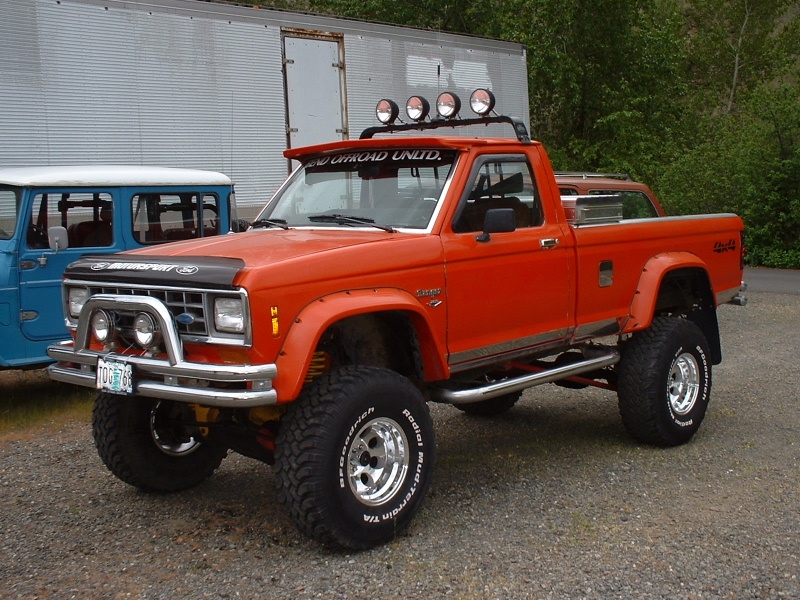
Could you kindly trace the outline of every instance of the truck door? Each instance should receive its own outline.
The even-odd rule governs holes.
[[[449,363],[455,370],[486,360],[496,361],[498,355],[510,357],[530,349],[558,343],[568,335],[572,311],[569,259],[560,224],[546,221],[532,169],[525,155],[480,156],[472,170],[471,181],[463,195],[450,232],[445,229],[443,236],[447,283]],[[516,226],[514,231],[481,236],[486,212],[493,207],[514,210]]]
[[[61,279],[67,265],[88,253],[107,253],[115,251],[113,224],[117,217],[111,191],[83,191],[43,190],[35,194],[30,215],[20,216],[26,219],[27,232],[20,245],[19,260],[20,294],[20,319],[23,336],[33,341],[58,340],[68,337],[62,312],[61,293]],[[61,225],[68,230],[69,247],[56,252],[49,248],[47,231],[49,227]]]
[[[342,37],[328,34],[303,37],[285,30],[283,40],[285,88],[287,111],[287,146],[291,148],[346,139],[347,133],[344,105],[344,63],[342,55]]]

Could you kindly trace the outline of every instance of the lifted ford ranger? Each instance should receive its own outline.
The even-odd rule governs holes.
[[[566,209],[544,148],[530,139],[521,121],[492,113],[493,96],[479,89],[470,101],[478,117],[457,119],[459,100],[447,92],[437,102],[439,117],[427,119],[427,100],[413,96],[408,103],[409,123],[397,124],[397,104],[383,99],[375,112],[383,125],[365,130],[360,139],[287,150],[286,156],[301,163],[244,234],[182,242],[110,256],[85,257],[68,267],[63,285],[64,309],[74,340],[49,347],[52,378],[98,389],[92,430],[101,459],[119,479],[146,491],[176,491],[196,485],[212,474],[230,450],[275,465],[277,498],[300,530],[325,544],[358,549],[384,543],[408,526],[424,499],[434,465],[434,431],[426,402],[448,402],[469,415],[492,416],[511,409],[525,388],[551,382],[576,387],[595,385],[616,392],[623,424],[635,439],[661,447],[686,443],[700,427],[710,399],[712,366],[722,359],[716,309],[720,303],[742,303],[742,220],[734,215],[624,219],[618,195],[571,196]],[[444,137],[411,133],[490,123],[510,123],[516,138]]]

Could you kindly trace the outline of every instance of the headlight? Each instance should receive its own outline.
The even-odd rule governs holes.
[[[160,332],[152,316],[146,313],[138,313],[134,319],[133,324],[133,332],[134,338],[137,344],[144,348],[152,348],[160,342],[161,338]]]
[[[214,318],[215,328],[219,331],[234,333],[243,333],[245,330],[245,323],[244,308],[242,300],[238,298],[216,298],[214,302]]]
[[[84,305],[89,298],[89,289],[81,287],[70,287],[68,291],[68,309],[70,317],[78,318]]]
[[[96,340],[103,344],[107,343],[111,340],[113,332],[113,321],[109,314],[102,310],[97,310],[93,312],[91,319],[91,331]]]

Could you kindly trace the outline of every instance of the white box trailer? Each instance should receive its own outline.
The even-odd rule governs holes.
[[[525,47],[516,43],[307,14],[196,0],[1,0],[0,15],[0,167],[98,163],[150,164],[215,170],[228,174],[235,182],[239,211],[246,217],[267,201],[292,167],[281,154],[286,148],[359,136],[362,129],[376,124],[374,105],[385,96],[402,105],[409,96],[420,93],[432,102],[444,90],[456,92],[465,102],[476,87],[490,88],[498,98],[497,111],[529,121]],[[467,132],[471,135],[511,135],[498,125]]]

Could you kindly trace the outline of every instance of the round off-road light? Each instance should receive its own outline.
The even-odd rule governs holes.
[[[486,116],[492,111],[495,105],[495,97],[493,93],[486,89],[477,89],[470,95],[470,106],[473,111],[480,116]]]
[[[393,101],[389,99],[382,99],[377,103],[376,110],[376,114],[378,121],[385,125],[390,125],[397,119],[399,112],[398,105]]]
[[[444,92],[437,97],[437,111],[440,116],[445,119],[451,119],[456,117],[460,111],[461,105],[460,99],[456,94],[449,92]]]
[[[111,341],[113,334],[113,321],[110,315],[103,310],[96,310],[92,313],[91,320],[91,331],[94,338],[99,342],[103,344],[106,344]]]
[[[137,344],[144,348],[151,348],[160,342],[161,335],[152,316],[143,312],[137,314],[133,322],[133,332],[134,338]]]
[[[424,120],[428,116],[430,109],[429,101],[421,96],[411,96],[406,103],[406,111],[407,115],[412,121],[419,122]]]

